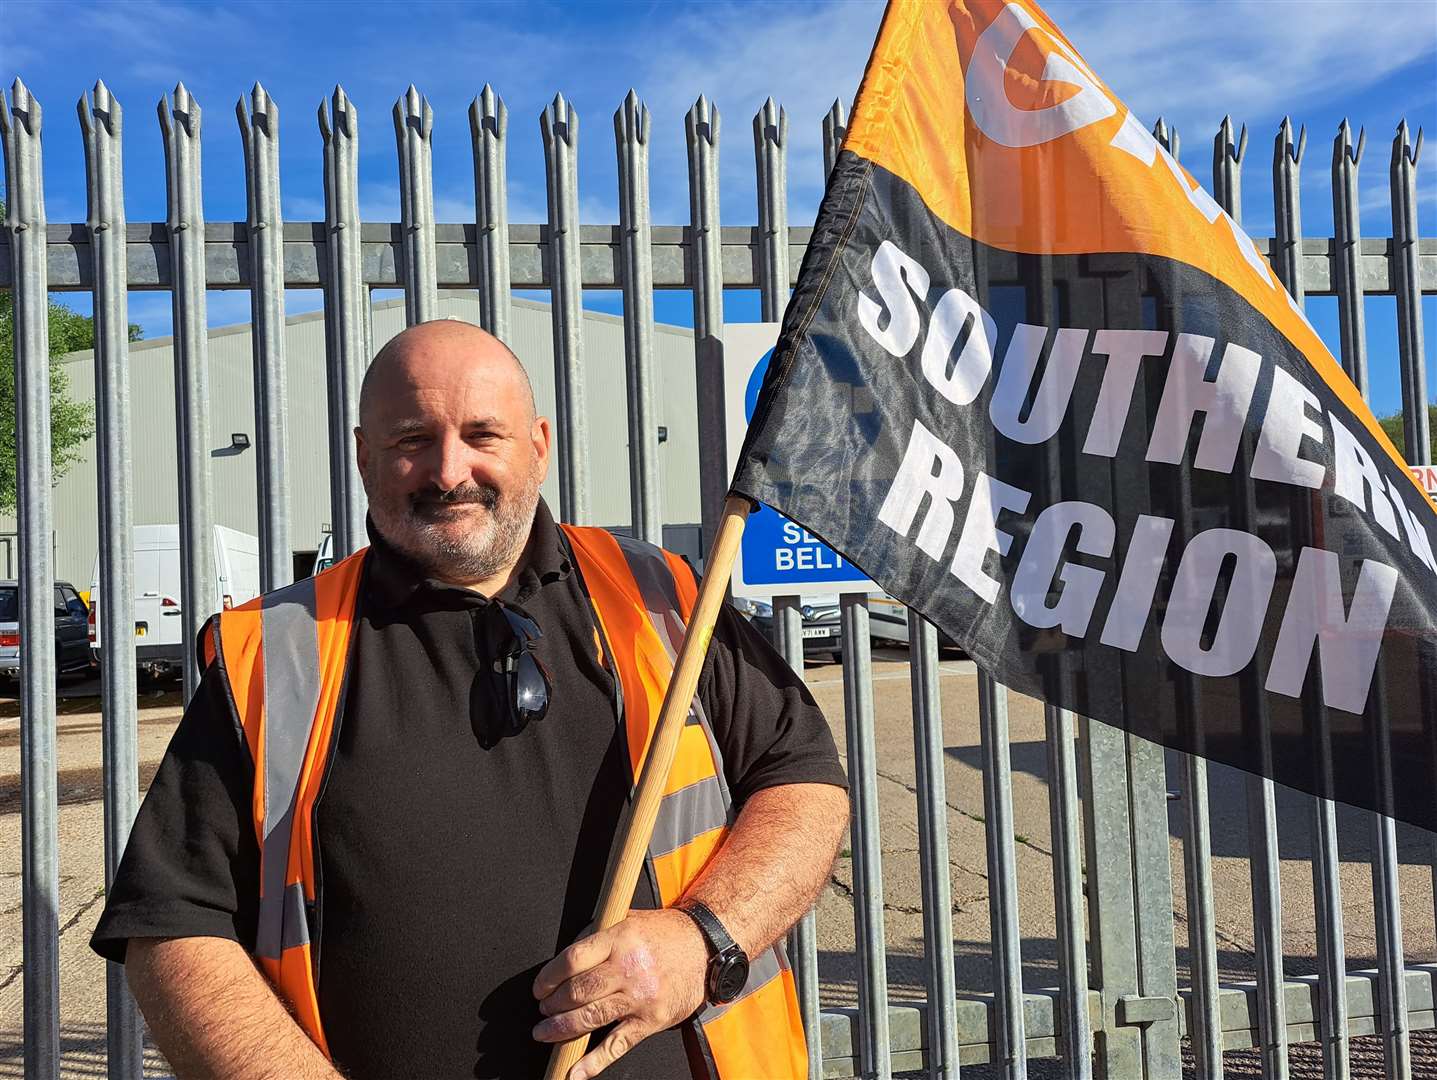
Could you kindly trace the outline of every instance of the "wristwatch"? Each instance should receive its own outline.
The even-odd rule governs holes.
[[[743,949],[735,942],[722,923],[706,905],[697,900],[688,900],[676,905],[696,923],[707,944],[710,955],[706,978],[706,1000],[711,1005],[722,1005],[734,1001],[742,993],[749,975],[749,961]]]

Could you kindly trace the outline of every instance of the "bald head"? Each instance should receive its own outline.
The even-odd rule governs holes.
[[[551,437],[548,420],[536,415],[531,385],[521,363],[503,343],[478,327],[459,321],[443,320],[415,325],[395,337],[374,357],[361,387],[359,425],[355,430],[357,462],[366,491],[372,524],[382,537],[438,579],[486,590],[500,587],[517,564],[527,538],[547,468]]]
[[[532,388],[527,372],[512,351],[499,339],[473,324],[453,319],[441,319],[417,324],[399,333],[381,348],[366,371],[360,390],[359,419],[361,429],[369,428],[375,402],[416,383],[416,376],[423,378],[424,369],[467,367],[479,368],[497,388],[513,389],[527,408],[524,415],[514,419],[532,421],[536,414]]]

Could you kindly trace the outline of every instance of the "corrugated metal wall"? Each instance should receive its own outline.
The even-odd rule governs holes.
[[[258,523],[251,331],[248,324],[211,330],[209,337],[212,462],[216,523],[257,535]],[[330,521],[323,313],[292,316],[286,323],[291,457],[289,503],[295,552],[314,551]],[[135,525],[178,522],[178,491],[173,352],[169,337],[130,346]],[[630,513],[623,326],[621,317],[586,311],[584,321],[587,409],[605,422],[588,425],[591,472],[597,479],[591,494],[595,522],[628,528]],[[663,520],[667,526],[697,526],[699,516],[697,432],[692,330],[660,325],[654,334],[660,423],[668,430],[659,452]],[[56,577],[88,589],[98,545],[94,439],[54,490]],[[553,417],[555,404],[552,325],[547,304],[515,298],[512,311],[513,347],[531,376],[540,413]],[[94,354],[87,350],[64,358],[73,400],[94,400]],[[406,326],[402,299],[373,304],[374,345],[376,350]],[[439,314],[479,324],[479,299],[476,293],[441,292]],[[0,544],[0,576],[14,577],[15,546]],[[543,486],[544,496],[557,508],[557,467]],[[239,453],[230,449],[231,433],[248,434],[252,447]],[[0,515],[0,535],[15,533],[14,517]]]

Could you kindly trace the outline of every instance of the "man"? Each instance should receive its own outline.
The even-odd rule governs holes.
[[[536,413],[526,373],[502,343],[468,324],[441,320],[402,332],[373,360],[362,389],[356,453],[369,501],[371,548],[323,573],[216,618],[203,636],[207,667],[140,812],[92,944],[103,955],[121,962],[157,1041],[181,1077],[528,1077],[542,1072],[553,1042],[598,1032],[570,1077],[789,1076],[803,1066],[790,974],[772,946],[819,895],[848,817],[844,780],[827,726],[801,683],[743,620],[724,610],[685,735],[684,777],[673,777],[630,917],[609,931],[585,935],[666,676],[664,665],[694,583],[677,558],[598,530],[557,527],[538,493],[550,462],[551,425]]]

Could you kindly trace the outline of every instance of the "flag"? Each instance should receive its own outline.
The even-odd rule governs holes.
[[[1173,747],[1268,776],[1281,783],[1437,829],[1437,515],[1354,387],[1251,240],[1123,105],[1033,2],[893,0],[879,32],[732,482],[732,491],[787,514],[953,637],[983,669],[1008,687]]]

